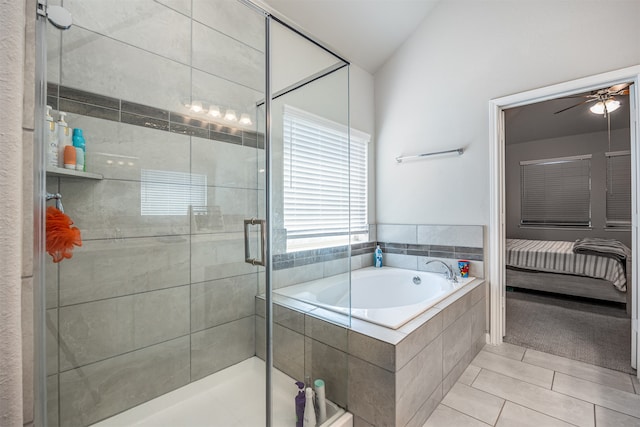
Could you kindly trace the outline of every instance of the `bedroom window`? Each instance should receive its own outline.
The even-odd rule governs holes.
[[[521,226],[584,227],[589,227],[591,223],[590,197],[591,193],[590,171],[591,167],[591,155],[578,156],[520,162],[521,176]]]
[[[631,164],[630,151],[621,151],[617,152],[605,152],[607,173],[606,174],[606,227],[613,228],[621,227],[628,228],[631,226]]]
[[[367,155],[370,136],[340,124],[289,106],[284,107],[284,226],[287,232],[287,251],[328,247],[346,244],[345,237],[351,233],[352,241],[365,240],[368,235],[367,204]]]

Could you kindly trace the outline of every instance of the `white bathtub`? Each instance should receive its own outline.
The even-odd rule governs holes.
[[[396,330],[409,321],[473,280],[473,277],[458,278],[458,283],[453,283],[445,278],[443,274],[386,267],[378,268],[368,267],[351,272],[351,310],[349,310],[349,275],[344,274],[316,280],[275,290],[276,293],[337,312],[351,315],[355,317]],[[419,284],[414,283],[414,278],[419,278]]]

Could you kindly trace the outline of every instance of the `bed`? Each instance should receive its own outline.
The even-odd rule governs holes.
[[[630,280],[630,262],[629,249],[617,241],[598,239],[586,239],[575,242],[514,239],[506,239],[506,282],[507,286],[596,299],[627,304],[630,300],[627,284]]]

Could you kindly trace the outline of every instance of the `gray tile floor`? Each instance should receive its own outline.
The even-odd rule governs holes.
[[[606,427],[640,426],[640,386],[636,377],[620,372],[505,343],[499,346],[486,346],[476,357],[425,423],[423,427],[508,426],[528,427],[579,426]]]

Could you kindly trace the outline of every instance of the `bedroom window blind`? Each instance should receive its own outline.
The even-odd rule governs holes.
[[[370,136],[364,133],[349,129],[345,126],[289,106],[285,106],[283,138],[284,146],[284,223],[288,239],[298,239],[337,236],[368,232],[367,211],[367,155]]]
[[[582,227],[590,227],[591,219],[590,199],[591,191],[590,173],[591,167],[591,155],[578,156],[520,162],[521,170],[521,225],[533,226]]]
[[[630,151],[622,151],[618,152],[605,152],[607,173],[606,176],[606,227],[621,227],[628,228],[631,224],[631,164]]]

